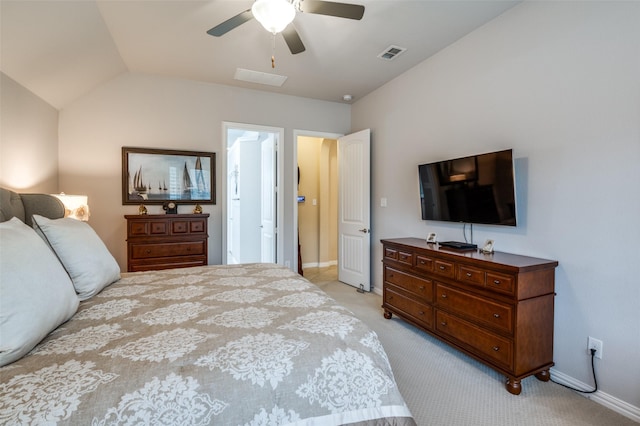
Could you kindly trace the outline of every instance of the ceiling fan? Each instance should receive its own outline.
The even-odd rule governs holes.
[[[291,24],[297,12],[332,16],[357,20],[361,19],[364,13],[364,6],[360,5],[318,0],[256,0],[251,8],[240,13],[223,22],[207,31],[210,35],[219,37],[248,21],[255,18],[269,31],[274,35],[281,32],[292,54],[297,54],[305,51],[305,47],[296,30]]]

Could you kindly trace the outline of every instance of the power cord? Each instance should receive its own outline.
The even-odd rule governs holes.
[[[465,222],[463,222],[463,238],[464,236],[465,243],[469,243],[468,239],[467,238],[466,225],[468,224]],[[473,243],[473,225],[474,224],[470,223],[470,239],[471,239],[470,243]]]
[[[590,349],[591,353],[591,361],[593,378],[595,386],[595,388],[594,389],[590,391],[582,390],[557,382],[552,379],[551,380],[552,382],[562,386],[569,389],[585,394],[589,394],[594,393],[598,390],[598,386],[595,371],[594,361],[596,352],[596,349],[592,348]]]

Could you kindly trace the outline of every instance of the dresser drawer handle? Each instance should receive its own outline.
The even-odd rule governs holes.
[[[148,254],[152,253],[151,252],[151,250],[147,249],[146,252]]]
[[[440,296],[444,299],[446,299],[448,297],[447,294],[443,294]]]
[[[424,311],[419,311],[419,314],[422,316],[424,316],[425,312],[424,314]]]
[[[446,327],[447,326],[447,322],[445,321],[443,321],[442,320],[441,325]]]
[[[425,287],[423,286],[419,286],[419,290],[422,291],[426,290],[425,289]]]
[[[499,318],[501,317],[500,314],[496,313],[494,313],[493,316],[495,318]]]
[[[496,279],[495,281],[494,279],[493,283],[496,285],[500,285],[501,283],[501,281]]]
[[[466,275],[467,277],[471,277],[473,275],[469,272],[467,272]]]
[[[440,265],[439,268],[441,270],[445,270],[445,266]]]
[[[420,259],[420,264],[423,265],[425,264],[425,261],[421,260]]]
[[[492,349],[497,352],[498,351],[500,350],[500,347],[498,346],[494,346]]]

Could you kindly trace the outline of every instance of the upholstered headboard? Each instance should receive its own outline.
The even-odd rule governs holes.
[[[0,188],[0,222],[4,222],[14,217],[18,218],[28,225],[32,225],[31,218],[34,213],[48,218],[55,219],[64,217],[65,211],[64,206],[58,198],[47,194],[20,194],[4,188]]]

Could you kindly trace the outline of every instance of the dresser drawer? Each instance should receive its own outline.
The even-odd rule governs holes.
[[[455,312],[472,320],[500,331],[513,332],[513,309],[511,305],[498,302],[458,290],[440,283],[436,283],[436,302],[437,306]]]
[[[205,241],[197,241],[193,242],[166,243],[144,244],[131,244],[131,259],[144,259],[162,257],[186,256],[201,255],[205,253]]]
[[[194,234],[202,234],[206,232],[206,225],[205,220],[193,220],[189,222],[189,233]]]
[[[384,250],[384,257],[388,259],[395,260],[399,259],[398,258],[398,251],[394,249],[387,247],[385,247]]]
[[[416,255],[416,264],[415,266],[418,270],[426,272],[432,272],[433,270],[433,259],[420,255]]]
[[[132,261],[129,265],[129,272],[149,271],[156,270],[180,268],[203,266],[207,264],[206,259],[202,256],[182,256],[184,257],[172,258],[161,258],[138,260]]]
[[[432,328],[433,320],[433,308],[428,305],[420,303],[392,290],[389,286],[385,286],[384,293],[384,303],[406,315],[410,316],[415,320],[419,322],[428,328]]]
[[[413,266],[413,253],[409,252],[399,251],[398,254],[398,262],[411,266]]]
[[[172,221],[171,224],[171,232],[176,235],[189,233],[190,228],[189,223],[189,221]]]
[[[455,265],[454,263],[439,259],[434,260],[434,270],[433,268],[434,273],[444,277],[451,278],[455,278]]]
[[[513,294],[515,287],[515,281],[513,276],[505,275],[492,272],[487,272],[486,277],[486,284],[487,288],[495,291],[502,292],[508,294]]]
[[[486,273],[483,269],[480,269],[464,265],[458,265],[457,272],[457,279],[462,282],[470,284],[485,287]]]
[[[166,221],[157,221],[139,220],[129,221],[129,226],[128,233],[129,237],[148,236],[160,236],[169,234],[169,223]]]
[[[384,267],[384,280],[417,295],[425,301],[428,302],[432,302],[433,296],[433,284],[431,280],[420,278],[394,269],[389,267]]]
[[[511,369],[513,364],[513,344],[510,340],[486,331],[474,325],[447,313],[436,309],[436,322],[435,327],[438,332],[445,335],[451,340],[460,342],[470,347],[473,352],[477,352],[485,358],[499,364],[504,367]]]

